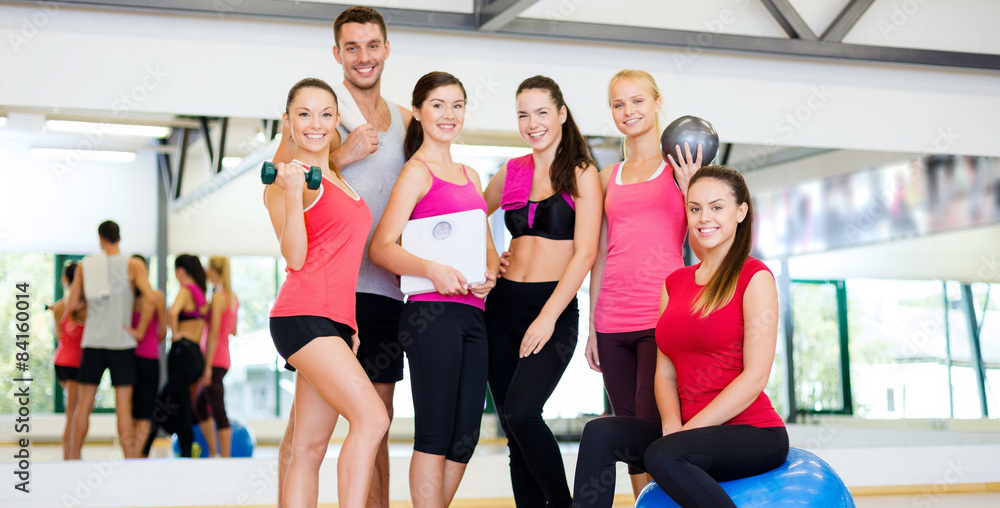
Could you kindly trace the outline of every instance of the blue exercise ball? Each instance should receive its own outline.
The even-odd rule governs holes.
[[[776,469],[763,474],[737,480],[719,483],[739,508],[821,506],[825,508],[854,508],[855,504],[847,487],[830,465],[812,453],[796,448],[791,448],[785,463]],[[641,492],[635,504],[635,508],[671,508],[680,506],[663,492],[655,482],[650,482]]]
[[[209,457],[208,445],[202,432],[198,425],[193,425],[194,442],[200,446],[200,457]],[[171,435],[171,447],[175,457],[180,457],[181,453],[180,446],[176,435]],[[192,455],[193,459],[198,457]]]
[[[252,457],[256,442],[256,437],[249,425],[240,419],[234,418],[229,418],[230,426],[232,430],[232,434],[231,457]]]
[[[256,438],[251,428],[240,419],[230,418],[230,428],[232,433],[231,452],[231,457],[251,457],[256,444]],[[200,445],[201,449],[200,457],[205,458],[210,457],[207,442],[202,433],[199,425],[193,425],[194,441]],[[180,447],[176,435],[171,437],[171,444],[174,455],[180,457]]]

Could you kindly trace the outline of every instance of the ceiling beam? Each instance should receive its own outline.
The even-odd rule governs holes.
[[[791,39],[615,25],[521,18],[512,14],[527,0],[494,0],[492,4],[504,16],[513,18],[494,33],[517,36],[533,36],[645,45],[689,48],[696,51],[715,50],[810,58],[825,58],[883,63],[910,64],[973,69],[1000,70],[1000,54],[975,53],[851,44],[838,42],[874,0],[852,0],[818,41],[801,38]],[[329,22],[350,5],[276,0],[150,0],[65,0],[58,4],[147,11],[196,13],[204,15],[299,19]],[[438,30],[478,31],[483,12],[465,13],[379,8],[389,25]],[[784,0],[770,0],[775,7],[788,3]],[[18,3],[35,4],[39,2],[26,0],[14,0]]]
[[[479,30],[485,32],[493,32],[502,28],[515,19],[521,13],[538,2],[540,0],[476,0],[476,5],[478,17]]]
[[[779,25],[791,39],[818,40],[817,36],[789,2],[788,0],[761,0],[762,3]]]
[[[867,10],[874,2],[874,0],[851,0],[820,37],[822,41],[831,42],[841,42],[845,36]]]
[[[63,0],[57,3],[64,6],[97,7],[132,10],[180,12],[215,16],[222,18],[229,16],[236,17],[250,17],[276,19],[293,19],[319,21],[330,23],[342,12],[353,5],[347,4],[312,2],[295,2],[284,0],[220,0],[216,1],[204,0]],[[475,13],[467,13],[395,8],[378,8],[388,25],[424,28],[472,30],[478,29]],[[22,3],[40,3],[36,1],[18,0]]]
[[[847,60],[993,70],[1000,70],[1000,54],[973,53],[849,44],[817,40],[791,39],[627,26],[517,18],[498,33],[514,35],[578,39],[596,41],[609,41],[634,44],[688,48],[695,54],[708,50],[732,51],[798,57],[842,59]]]

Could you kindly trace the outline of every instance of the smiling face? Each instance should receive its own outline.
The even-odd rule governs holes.
[[[735,236],[738,225],[746,216],[748,208],[747,203],[737,203],[734,192],[728,183],[715,178],[706,177],[697,180],[688,188],[687,217],[690,237],[696,239],[706,250],[723,245],[731,245]]]
[[[374,23],[345,23],[340,29],[338,44],[334,46],[333,53],[336,61],[342,65],[345,79],[359,89],[366,90],[375,87],[379,82],[385,61],[388,57],[390,52],[389,43],[385,38],[380,27]]]
[[[656,119],[661,107],[661,99],[655,98],[651,90],[634,80],[627,79],[619,79],[610,89],[610,105],[616,126],[621,133],[629,137],[633,137],[643,134],[656,127]]]
[[[336,101],[331,93],[319,88],[307,86],[298,90],[295,96],[289,105],[288,110],[283,116],[283,126],[286,132],[290,132],[294,143],[297,149],[312,152],[319,152],[328,148],[332,134],[336,129],[339,119]]]
[[[438,87],[430,91],[419,108],[413,108],[414,118],[419,121],[424,133],[425,139],[431,139],[441,142],[450,142],[460,133],[464,123],[464,118],[466,101],[464,92],[459,85],[451,84]]]
[[[551,147],[558,146],[562,136],[562,125],[567,119],[567,110],[565,106],[558,107],[552,97],[551,93],[543,89],[524,89],[516,98],[518,124],[520,133],[522,137],[534,151],[543,151]]]

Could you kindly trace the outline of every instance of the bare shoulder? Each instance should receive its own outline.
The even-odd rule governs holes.
[[[469,180],[473,182],[479,192],[482,193],[482,187],[481,178],[478,171],[471,167],[472,166],[463,165],[466,170]]]
[[[412,111],[406,108],[401,105],[397,105],[403,120],[403,124],[404,130],[408,128],[412,120]]]
[[[601,180],[602,187],[606,189],[611,177],[612,172],[613,174],[613,169],[618,163],[612,164],[607,166],[599,172]]]

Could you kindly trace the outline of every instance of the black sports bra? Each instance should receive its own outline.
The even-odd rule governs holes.
[[[570,240],[574,239],[575,215],[575,208],[568,194],[561,192],[557,193],[541,201],[528,201],[527,205],[517,209],[506,210],[504,217],[505,224],[514,239],[522,236],[536,236],[554,240]]]

